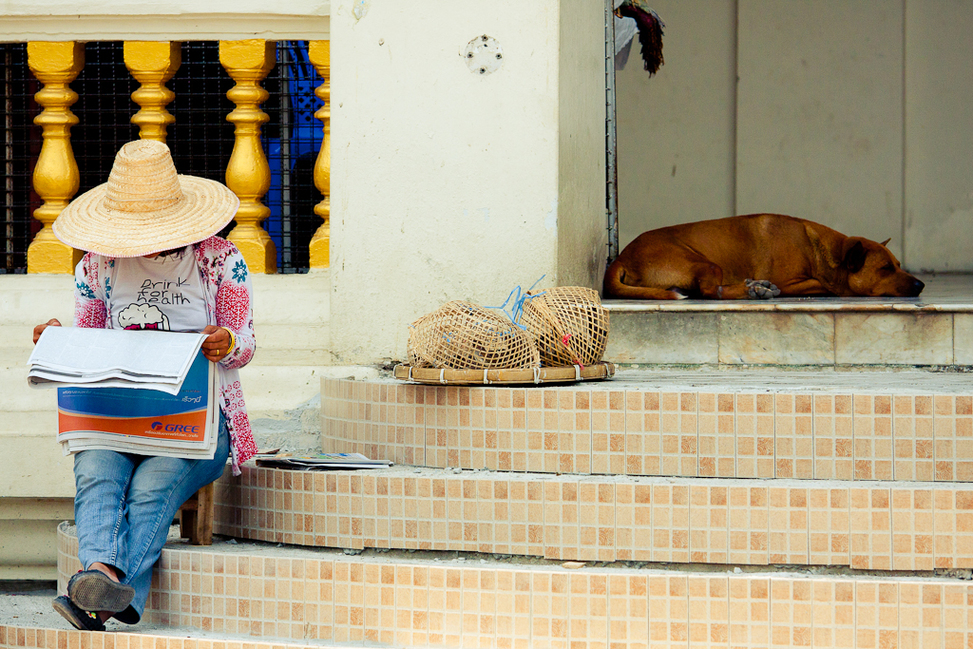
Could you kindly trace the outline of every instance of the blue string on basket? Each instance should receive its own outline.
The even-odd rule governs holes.
[[[528,295],[546,276],[546,274],[540,277],[526,292],[522,292],[522,288],[519,284],[509,293],[507,298],[503,304],[499,306],[488,306],[484,308],[496,309],[499,310],[508,316],[513,323],[522,330],[526,331],[526,327],[520,322],[523,312],[523,305],[525,301],[543,295],[545,291],[534,295]]]

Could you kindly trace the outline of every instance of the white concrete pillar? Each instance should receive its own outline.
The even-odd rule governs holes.
[[[546,286],[568,281],[596,286],[604,255],[604,121],[603,14],[600,4],[576,0],[500,1],[484,4],[444,3],[427,0],[405,3],[342,0],[332,4],[332,342],[338,362],[373,362],[382,358],[404,358],[410,322],[451,299],[464,299],[486,305],[499,305],[517,284],[527,288],[544,274]]]

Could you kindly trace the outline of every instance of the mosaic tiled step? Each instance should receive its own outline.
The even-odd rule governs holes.
[[[408,384],[390,379],[361,380],[322,379],[322,450],[358,453],[403,464],[544,473],[862,480],[973,481],[973,376],[960,373],[896,372],[781,372],[777,371],[677,372],[619,371],[612,381],[557,387],[448,387]]]
[[[226,475],[217,483],[214,531],[219,534],[259,541],[349,549],[378,548],[459,551],[540,557],[557,560],[670,562],[753,565],[824,565],[883,570],[932,570],[936,568],[973,568],[973,485],[729,480],[563,476],[402,468],[355,472],[302,472],[246,467],[240,479]]]
[[[526,565],[492,561],[408,559],[391,555],[348,557],[335,553],[219,543],[209,547],[167,546],[154,580],[147,617],[154,621],[227,633],[246,632],[253,636],[355,643],[369,642],[406,647],[657,647],[967,647],[973,640],[973,582],[943,578],[883,577],[836,575],[812,576],[770,572],[735,574],[586,566],[575,570],[556,565]],[[74,541],[63,526],[58,535],[61,554],[70,553]],[[62,589],[75,565],[66,560],[60,576]]]
[[[0,649],[59,649],[74,648],[123,649],[172,649],[175,645],[183,649],[327,649],[336,648],[340,645],[318,642],[309,643],[297,642],[262,641],[252,638],[214,640],[212,636],[192,637],[193,630],[184,630],[178,639],[168,635],[133,633],[99,633],[62,628],[68,624],[60,620],[57,628],[0,624]]]

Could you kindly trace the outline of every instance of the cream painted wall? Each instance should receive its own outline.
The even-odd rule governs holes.
[[[643,69],[636,41],[624,69],[616,71],[619,237],[622,248],[644,230],[679,223],[728,216],[734,211],[733,177],[734,173],[734,3],[723,0],[653,0],[652,5],[666,23],[663,52],[666,64],[651,78]]]
[[[604,6],[589,0],[560,0],[560,55],[558,91],[560,124],[558,135],[558,181],[559,187],[558,242],[558,284],[600,287],[607,256],[607,243],[605,137],[605,44],[603,34],[597,27],[604,25]]]
[[[905,205],[905,257],[912,268],[958,271],[973,270],[973,133],[973,3],[963,0],[910,0],[906,2]]]
[[[882,240],[891,236],[890,248],[913,270],[972,271],[973,167],[968,160],[973,144],[973,3],[956,0],[878,0],[874,2],[759,0],[676,2],[653,2],[667,24],[665,43],[666,64],[655,78],[647,79],[633,57],[618,75],[619,204],[622,246],[645,230],[680,222],[753,212],[782,212],[815,220],[844,232]]]
[[[339,363],[369,362],[381,357],[404,358],[410,322],[450,300],[463,299],[486,305],[499,305],[516,285],[526,288],[544,274],[546,285],[558,284],[558,242],[595,202],[586,190],[570,190],[558,181],[561,132],[585,141],[570,147],[579,167],[571,173],[587,177],[581,165],[590,164],[597,175],[597,158],[589,163],[583,152],[591,149],[589,128],[601,128],[597,110],[579,111],[569,119],[591,125],[563,125],[558,87],[564,78],[574,88],[590,87],[583,72],[561,74],[559,66],[559,23],[573,24],[560,13],[558,0],[527,3],[505,0],[480,5],[444,4],[427,0],[404,4],[365,2],[363,15],[353,13],[354,1],[333,3],[332,24],[332,343]],[[471,71],[462,53],[470,40],[483,35],[496,39],[502,49],[502,66],[489,74]],[[573,278],[592,273],[589,261],[566,264]],[[594,253],[581,250],[582,261]],[[579,0],[564,7],[584,6]]]
[[[776,212],[808,218],[846,233],[881,240],[892,237],[890,247],[898,256],[902,249],[902,132],[903,0],[876,0],[865,4],[840,0],[795,3],[787,0],[740,0],[739,5],[737,137],[737,213]]]

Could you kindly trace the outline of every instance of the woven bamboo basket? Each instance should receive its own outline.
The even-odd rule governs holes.
[[[531,335],[507,318],[477,305],[462,301],[452,301],[412,323],[408,347],[412,367],[427,367],[472,370],[495,369],[522,369],[540,367],[540,359],[537,347]]]
[[[585,366],[600,362],[606,348],[609,330],[609,316],[607,310],[602,306],[597,292],[586,287],[569,286],[529,292],[523,306],[521,322],[537,341],[542,365],[549,366],[579,365]]]
[[[473,370],[439,369],[428,367],[417,368],[410,365],[396,365],[392,375],[397,379],[418,383],[438,385],[532,385],[566,383],[612,379],[616,371],[615,364],[604,361],[583,367],[576,365],[557,367],[538,367],[526,369],[495,369]]]

